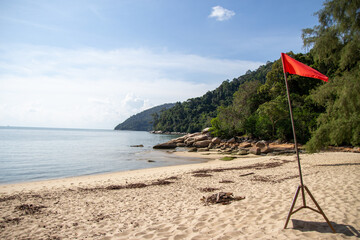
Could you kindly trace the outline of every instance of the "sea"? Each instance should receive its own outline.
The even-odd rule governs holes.
[[[157,144],[165,142],[179,136],[173,135],[167,135],[153,134],[143,131],[126,131],[47,128],[7,127],[0,127],[0,184],[6,184],[80,176],[148,168],[204,162],[204,159],[178,157],[165,150],[154,150],[152,147]],[[132,145],[143,145],[143,147],[135,147]]]

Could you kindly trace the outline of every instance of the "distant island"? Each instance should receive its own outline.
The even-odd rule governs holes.
[[[153,123],[154,115],[158,115],[164,110],[171,108],[176,104],[173,103],[166,103],[168,104],[159,105],[141,112],[137,114],[130,117],[123,122],[117,125],[114,129],[115,130],[123,130],[142,131],[152,131],[153,129]]]

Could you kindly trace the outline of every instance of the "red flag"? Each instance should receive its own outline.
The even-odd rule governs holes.
[[[281,53],[281,56],[283,65],[283,69],[284,73],[296,74],[301,76],[313,78],[320,79],[327,82],[328,81],[328,77],[322,74],[316,70],[292,58],[284,53]]]

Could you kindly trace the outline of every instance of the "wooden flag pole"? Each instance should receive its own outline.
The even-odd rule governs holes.
[[[286,229],[291,216],[300,210],[304,208],[307,208],[318,213],[322,215],[333,232],[336,233],[335,229],[333,227],[323,211],[322,210],[309,190],[303,183],[303,178],[302,174],[300,161],[298,148],[297,144],[295,127],[294,122],[292,109],[287,78],[287,74],[284,68],[284,73],[285,82],[286,86],[288,100],[289,106],[290,115],[292,126],[294,141],[295,148],[297,159],[299,171],[300,183],[295,194],[290,210],[285,223],[284,229]],[[307,192],[311,199],[315,204],[318,210],[315,209],[307,206],[306,204],[305,191]],[[303,206],[302,206],[296,210],[293,211],[294,208],[299,194],[300,188],[302,194]],[[282,61],[283,67],[284,67],[284,60],[282,57]]]

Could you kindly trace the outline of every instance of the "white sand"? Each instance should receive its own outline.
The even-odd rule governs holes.
[[[214,160],[206,163],[158,168],[37,182],[7,185],[0,185],[0,239],[356,239],[360,238],[360,153],[336,153],[332,152],[309,155],[301,155],[304,181],[318,202],[338,233],[332,233],[322,216],[308,209],[303,209],[292,216],[287,229],[283,229],[296,189],[299,183],[297,163],[294,156],[243,157],[230,161]],[[235,201],[228,205],[206,205],[199,199],[221,191],[231,192],[236,196],[244,196],[245,200]],[[111,185],[123,185],[143,182],[148,187],[131,189],[109,190],[104,188]],[[235,168],[239,169],[220,171],[207,171],[213,176],[203,177],[195,177],[193,171],[204,169]],[[32,204],[32,208],[44,206],[37,213],[29,214],[18,208],[24,204]],[[174,183],[167,185],[150,185],[159,179],[162,180],[170,177],[178,178],[169,180]],[[200,188],[219,188],[212,192],[202,192]],[[307,205],[316,208],[307,195]],[[180,153],[187,156],[199,156],[198,154]],[[300,197],[297,202],[297,207],[301,206],[302,202]],[[205,157],[218,158],[219,156],[199,155]],[[243,168],[256,164],[257,168]],[[219,183],[225,180],[233,183]],[[255,174],[244,176],[240,176],[249,173]]]

